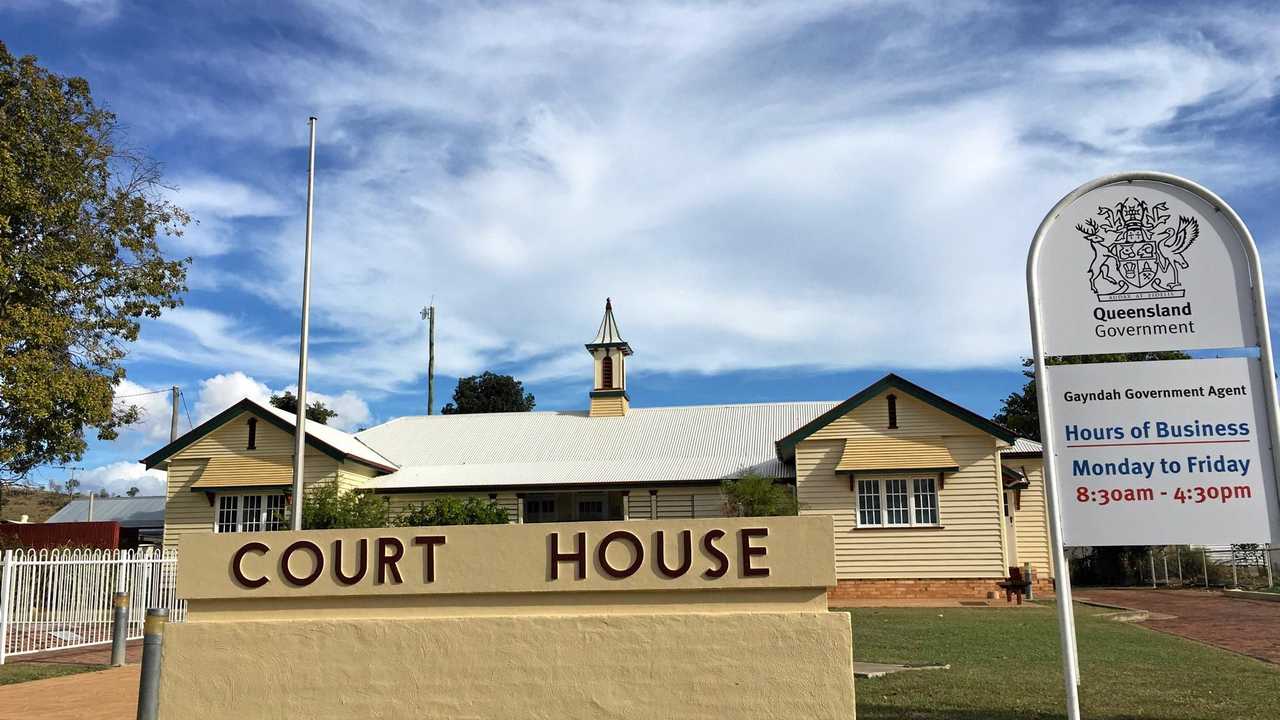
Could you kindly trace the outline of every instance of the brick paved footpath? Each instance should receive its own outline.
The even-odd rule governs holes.
[[[1153,619],[1140,623],[1152,629],[1188,638],[1243,654],[1272,663],[1280,664],[1280,602],[1257,601],[1225,597],[1218,591],[1191,590],[1111,589],[1079,588],[1076,592],[1076,600],[1091,600],[1101,603],[1173,616],[1169,619]]]
[[[126,661],[129,666],[9,685],[0,686],[0,720],[131,720],[135,719],[142,643],[138,640],[129,642],[126,649]],[[36,656],[9,657],[9,662],[35,663],[80,663],[107,666],[110,661],[110,646],[93,647],[52,652]]]
[[[136,704],[140,671],[137,665],[126,666],[10,685],[0,686],[0,720],[132,720],[137,714]]]

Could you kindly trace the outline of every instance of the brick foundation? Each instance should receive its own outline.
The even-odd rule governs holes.
[[[828,602],[834,605],[843,600],[986,600],[989,593],[995,593],[995,597],[1004,599],[1004,589],[998,585],[1003,579],[987,578],[923,578],[919,579],[873,579],[839,580],[836,587],[828,590]],[[1037,578],[1032,586],[1036,598],[1043,598],[1054,594],[1051,581]]]

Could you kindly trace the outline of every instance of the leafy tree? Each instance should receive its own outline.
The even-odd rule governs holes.
[[[328,420],[337,417],[338,413],[328,408],[319,400],[308,404],[306,415],[307,420],[327,424]],[[298,398],[290,391],[286,390],[281,394],[273,394],[269,400],[271,405],[286,412],[297,414]]]
[[[105,488],[101,488],[96,494],[97,497],[102,498],[109,498],[111,493]]]
[[[798,502],[791,488],[770,478],[752,473],[735,480],[726,480],[722,482],[721,490],[725,500],[727,514],[731,516],[749,517],[798,515]]]
[[[73,477],[65,482],[66,493],[70,495],[74,495],[78,494],[78,489],[80,486],[80,482]]]
[[[137,496],[140,492],[139,488],[135,486],[131,486],[126,493],[128,497],[133,497]]]
[[[440,412],[448,414],[496,413],[501,412],[525,412],[533,410],[535,403],[534,395],[525,392],[522,383],[509,375],[501,375],[487,371],[480,375],[459,378],[453,394],[453,401],[445,405]]]
[[[180,234],[190,216],[164,199],[159,165],[117,145],[117,118],[94,102],[86,79],[57,75],[39,66],[33,56],[16,58],[0,42],[0,479],[11,485],[42,464],[68,464],[82,457],[86,447],[85,430],[93,427],[99,439],[115,439],[119,427],[139,419],[137,406],[113,404],[114,388],[125,375],[126,346],[138,338],[141,317],[154,318],[180,304],[189,260],[169,260],[161,253],[158,238]]]
[[[1005,426],[1023,437],[1040,441],[1040,427],[1034,367],[1034,359],[1022,358],[1023,374],[1027,379],[1022,389],[1007,396],[1002,402],[1001,408],[993,417],[993,421]],[[1048,365],[1082,364],[1086,362],[1132,362],[1162,360],[1189,359],[1189,355],[1179,351],[1164,351],[1166,352],[1124,353],[1089,356],[1064,356],[1047,358]]]
[[[451,496],[444,496],[426,501],[403,512],[395,518],[394,523],[399,526],[408,527],[493,524],[504,524],[508,522],[508,512],[495,502],[474,497],[468,497],[463,499]]]
[[[390,518],[390,508],[385,498],[371,493],[352,491],[344,491],[334,483],[326,483],[309,489],[305,494],[303,505],[303,528],[310,529],[378,528],[388,527]]]

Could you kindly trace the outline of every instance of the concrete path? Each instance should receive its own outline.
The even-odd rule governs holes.
[[[128,666],[4,686],[0,686],[0,720],[129,720],[137,716],[136,704],[139,679],[139,666]]]
[[[1076,591],[1076,600],[1092,601],[1122,608],[1149,611],[1154,617],[1142,623],[1146,627],[1195,640],[1280,665],[1280,603],[1224,597],[1220,592],[1199,590],[1106,589],[1081,588]]]

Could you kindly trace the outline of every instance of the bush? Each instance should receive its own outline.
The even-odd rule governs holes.
[[[303,528],[310,529],[380,528],[389,527],[390,513],[388,501],[383,497],[364,492],[344,492],[334,483],[327,483],[310,489],[305,495],[303,506]]]
[[[395,518],[395,525],[406,527],[496,524],[504,524],[508,522],[507,511],[492,501],[473,497],[461,498],[450,496],[445,496],[426,501],[403,512]]]
[[[725,502],[727,514],[731,516],[749,517],[798,515],[798,502],[791,487],[777,482],[770,478],[754,474],[748,474],[736,480],[724,480],[721,487]]]

